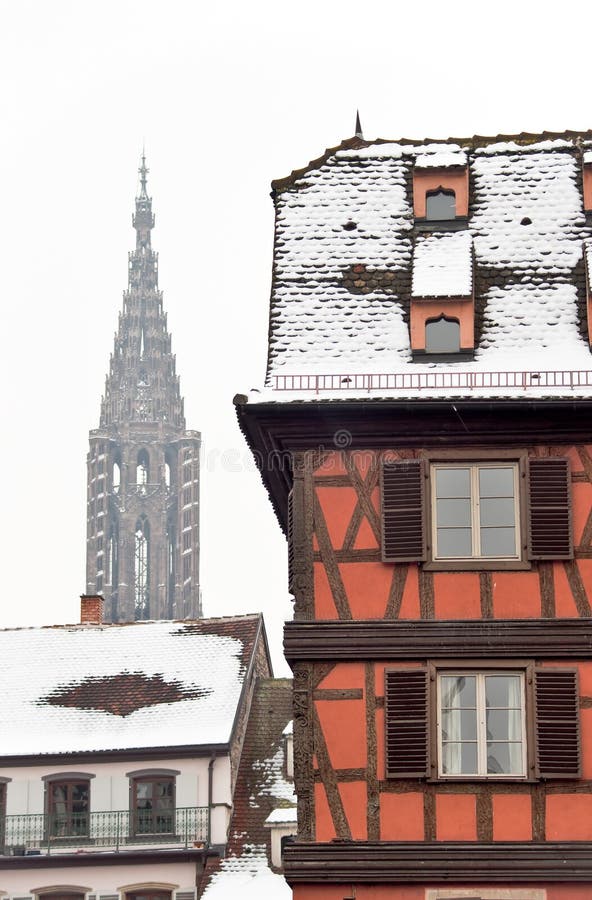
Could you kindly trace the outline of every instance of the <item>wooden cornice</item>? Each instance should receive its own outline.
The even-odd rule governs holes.
[[[592,657],[592,618],[568,619],[458,620],[426,620],[291,621],[284,625],[284,653],[290,664],[302,661],[338,661],[422,659],[487,657],[492,658],[517,658],[526,656],[537,659],[586,659]]]
[[[284,876],[290,885],[310,883],[418,884],[443,883],[466,884],[509,882],[514,883],[592,883],[592,842],[502,842],[498,843],[452,842],[425,843],[415,842],[394,843],[386,842],[337,841],[325,844],[286,842],[283,851]]]
[[[286,530],[287,496],[292,485],[291,454],[313,449],[334,450],[343,447],[344,434],[351,450],[381,450],[397,448],[480,447],[521,447],[543,443],[569,444],[588,443],[592,432],[592,399],[490,399],[384,399],[369,397],[364,400],[322,400],[249,403],[244,395],[237,395],[234,400],[240,427],[252,451],[282,528]]]

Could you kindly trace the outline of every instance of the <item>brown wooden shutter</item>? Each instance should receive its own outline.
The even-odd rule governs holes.
[[[426,560],[425,513],[425,463],[421,460],[405,460],[407,461],[383,462],[381,485],[382,519],[382,560],[388,562],[417,561]]]
[[[571,508],[571,491],[569,462],[567,458],[548,457],[528,460],[528,479],[529,513],[528,527],[529,559],[573,559],[573,542]]]
[[[581,760],[577,671],[571,670],[543,668],[535,670],[535,686],[536,776],[540,778],[579,778],[581,774]]]
[[[293,591],[294,565],[293,520],[294,511],[293,494],[293,490],[290,490],[288,497],[287,522],[288,559],[288,590],[291,594]]]
[[[429,775],[429,727],[428,674],[426,669],[386,670],[385,707],[386,747],[386,776],[390,778],[421,778]]]

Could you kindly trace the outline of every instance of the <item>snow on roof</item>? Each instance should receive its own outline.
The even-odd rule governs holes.
[[[293,733],[293,720],[290,720],[286,726],[283,731],[283,735],[288,736],[292,735]]]
[[[229,898],[240,898],[240,900],[292,900],[292,891],[283,877],[272,872],[268,866],[264,847],[262,853],[254,853],[250,859],[240,858],[229,858],[222,860],[219,870],[213,875],[209,884],[202,896],[203,900],[229,900]]]
[[[230,738],[246,670],[253,652],[261,620],[259,615],[185,622],[153,622],[97,626],[72,626],[0,630],[0,681],[3,687],[3,701],[0,707],[0,756],[69,753],[89,751],[226,743]]]
[[[592,237],[592,228],[586,224],[581,193],[581,149],[576,135],[571,139],[544,139],[523,146],[519,142],[475,139],[473,147],[453,142],[433,144],[377,143],[332,151],[310,167],[277,184],[275,265],[271,299],[268,379],[265,389],[251,394],[252,401],[318,399],[317,394],[274,391],[275,376],[330,374],[353,375],[418,371],[420,366],[412,362],[408,322],[411,298],[427,291],[442,297],[460,288],[468,295],[470,240],[474,249],[476,345],[474,361],[457,364],[465,371],[592,369],[582,305],[584,242]],[[414,160],[446,152],[467,154],[470,169],[471,199],[468,230],[451,233],[414,234],[412,185]],[[424,370],[454,369],[454,364],[422,364]],[[579,395],[559,387],[545,395]],[[481,396],[498,396],[497,391],[484,389]]]
[[[448,233],[437,233],[418,236],[413,255],[412,280],[412,296],[417,297],[469,297],[472,292],[472,236],[466,231]]]
[[[591,164],[592,162],[592,150],[585,150],[583,154],[583,160],[584,164]]]
[[[297,807],[293,807],[277,808],[272,811],[265,820],[265,824],[268,826],[283,824],[292,824],[297,822]]]
[[[415,160],[415,168],[434,168],[463,166],[467,166],[467,155],[465,151],[444,148],[431,154],[425,153],[418,155]]]

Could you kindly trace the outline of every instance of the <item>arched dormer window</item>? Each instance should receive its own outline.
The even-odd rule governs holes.
[[[440,188],[434,191],[429,191],[426,195],[426,219],[434,221],[451,220],[455,219],[456,215],[456,195],[454,191]]]
[[[458,353],[460,350],[460,324],[458,319],[454,319],[441,315],[440,318],[428,320],[425,327],[425,347],[426,353]]]
[[[141,485],[146,485],[149,481],[149,458],[147,450],[143,449],[139,451],[137,459],[136,476],[136,484]]]

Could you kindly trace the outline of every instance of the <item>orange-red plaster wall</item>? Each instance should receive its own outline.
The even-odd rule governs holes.
[[[378,787],[378,833],[371,838],[388,841],[466,841],[485,840],[484,833],[479,833],[478,816],[479,803],[483,814],[483,782],[444,782],[431,784],[427,797],[425,781],[412,779],[391,782],[386,779],[384,743],[384,697],[385,669],[392,665],[388,662],[366,663],[337,663],[319,682],[313,696],[317,724],[314,737],[315,797],[315,840],[322,842],[345,836],[339,833],[340,816],[345,816],[350,836],[355,840],[366,840],[368,836],[368,778],[372,777]],[[578,787],[592,780],[592,673],[592,661],[555,660],[542,663],[548,667],[563,668],[577,666],[579,676],[583,771],[583,781],[574,786],[568,783],[543,791],[545,832],[536,834],[536,840],[592,840],[592,794],[577,791]],[[527,841],[535,839],[534,805],[536,800],[529,784],[488,781],[485,800],[489,809],[488,841]],[[397,667],[415,668],[421,665],[420,661],[396,662]],[[373,717],[373,736],[367,728]]]
[[[324,620],[337,619],[344,602],[352,620],[390,618],[413,619],[426,615],[438,619],[529,618],[553,615],[573,619],[586,613],[587,604],[592,605],[592,557],[592,544],[581,545],[589,530],[586,525],[592,509],[592,485],[586,474],[592,479],[592,448],[545,447],[537,452],[558,452],[569,458],[572,470],[572,509],[576,560],[535,565],[527,571],[452,572],[431,572],[416,563],[399,565],[382,563],[380,559],[380,521],[378,475],[380,455],[371,451],[345,452],[336,451],[326,457],[314,477],[318,504],[313,538],[314,562],[314,617]],[[400,458],[393,450],[387,458]],[[365,502],[360,498],[360,490],[366,493]]]
[[[447,298],[443,300],[421,301],[412,300],[411,305],[410,328],[411,344],[412,350],[425,350],[426,342],[426,321],[436,319],[443,315],[450,319],[457,319],[460,325],[460,350],[474,349],[474,306],[472,300],[455,300]]]
[[[456,195],[456,216],[468,216],[469,176],[468,178],[468,168],[415,169],[413,177],[414,215],[418,218],[425,218],[426,212],[426,193],[441,188],[454,191]]]

